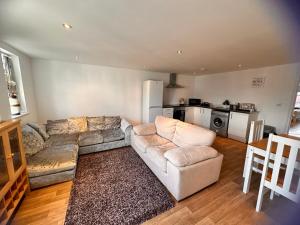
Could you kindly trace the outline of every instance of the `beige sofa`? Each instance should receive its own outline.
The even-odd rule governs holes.
[[[223,155],[214,150],[211,146],[215,138],[215,133],[207,129],[179,121],[174,119],[158,116],[153,124],[144,124],[133,127],[131,138],[131,145],[152,171],[166,187],[176,199],[179,201],[218,181],[222,163]]]

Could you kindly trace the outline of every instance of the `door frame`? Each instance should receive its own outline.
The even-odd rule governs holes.
[[[293,88],[293,95],[290,102],[289,107],[289,112],[286,124],[287,124],[285,129],[286,133],[288,133],[290,129],[292,116],[292,112],[293,112],[297,96],[298,91],[300,87],[300,73],[297,78],[298,78],[296,84]]]

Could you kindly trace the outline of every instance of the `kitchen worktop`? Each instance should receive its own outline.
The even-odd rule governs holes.
[[[178,104],[170,104],[168,105],[163,105],[163,108],[170,108],[187,107],[194,107],[209,108],[213,110],[216,110],[228,112],[234,112],[250,114],[251,113],[257,113],[257,111],[253,112],[251,112],[247,110],[242,110],[238,109],[234,110],[233,109],[229,110],[223,109],[212,107],[203,106],[199,105],[192,105],[186,104],[182,105]]]

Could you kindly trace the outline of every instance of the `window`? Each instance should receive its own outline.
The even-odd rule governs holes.
[[[297,95],[295,104],[295,108],[300,108],[300,92],[297,92]]]
[[[10,106],[11,117],[14,118],[27,113],[27,111],[24,93],[23,88],[23,84],[21,74],[19,59],[17,56],[10,53],[4,50],[0,49],[1,58],[0,59],[1,60],[4,74],[7,87],[9,104]],[[1,62],[0,65],[1,67]]]

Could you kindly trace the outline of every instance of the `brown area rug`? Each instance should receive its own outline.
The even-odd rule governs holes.
[[[117,149],[103,152],[80,156],[78,163],[76,175],[72,189],[65,221],[65,225],[82,224],[80,225],[93,224],[103,224],[107,225],[112,224],[126,224],[130,225],[139,224],[173,207],[174,203],[167,190],[156,177],[137,154],[131,147]]]

